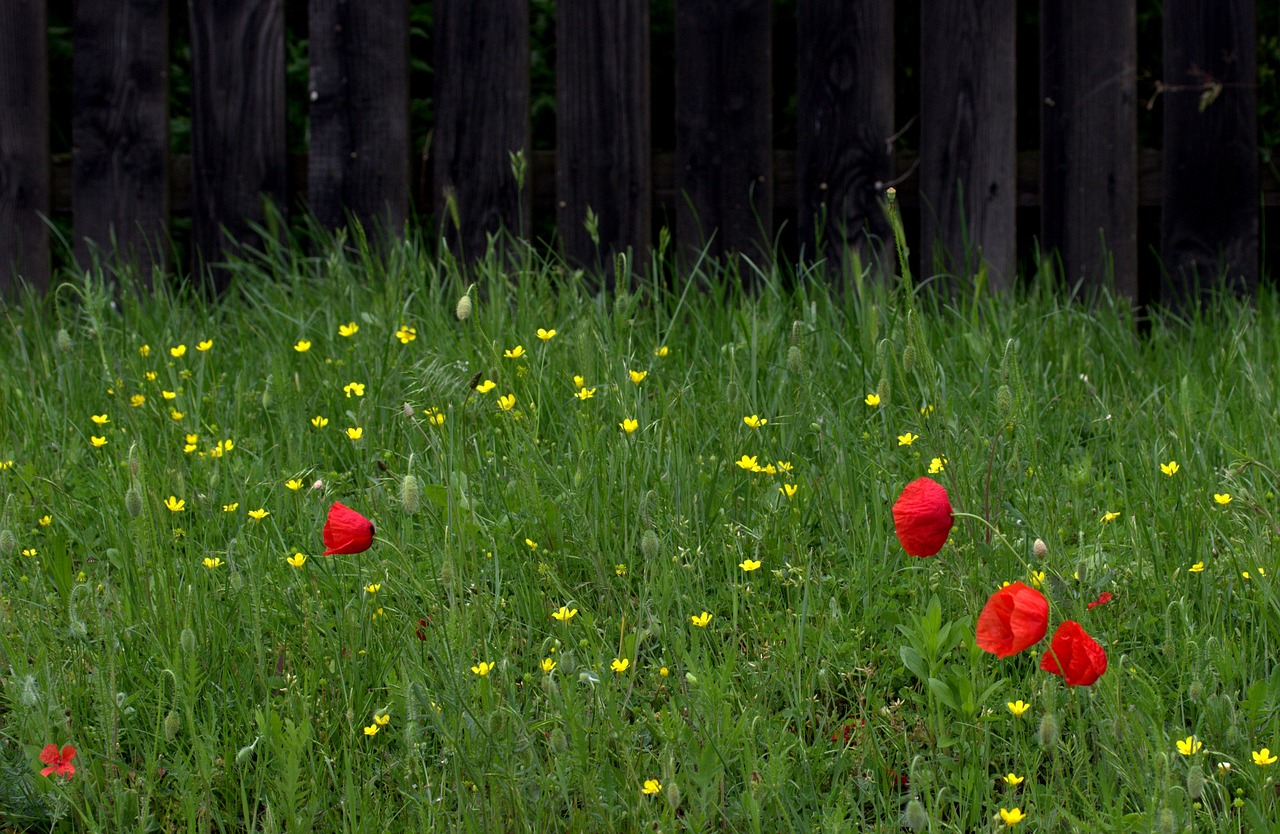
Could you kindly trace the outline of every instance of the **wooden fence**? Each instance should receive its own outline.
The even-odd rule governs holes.
[[[654,238],[654,202],[673,215],[677,244],[685,250],[709,244],[713,253],[767,251],[781,217],[792,215],[805,251],[839,258],[845,247],[886,232],[880,206],[888,183],[920,211],[918,252],[934,253],[958,272],[984,258],[991,286],[1004,289],[1015,279],[1018,206],[1039,206],[1041,247],[1057,251],[1069,279],[1102,283],[1136,296],[1138,205],[1161,205],[1160,249],[1171,292],[1198,280],[1252,289],[1258,279],[1259,207],[1279,203],[1274,182],[1260,182],[1257,130],[1256,33],[1254,0],[1164,0],[1163,153],[1139,152],[1134,0],[1041,0],[1041,151],[1019,156],[1015,142],[1015,4],[1004,0],[921,0],[919,152],[897,153],[890,138],[915,113],[894,113],[894,4],[891,0],[797,0],[796,148],[774,148],[770,0],[675,0],[675,101],[650,101],[650,10],[647,0],[559,0],[556,12],[556,148],[553,154],[530,153],[529,0],[434,0],[434,113],[423,212],[434,212],[451,244],[469,257],[482,252],[488,232],[531,229],[534,213],[553,213],[565,256],[591,266],[630,246],[645,252]],[[0,7],[0,292],[20,280],[46,288],[51,270],[47,214],[70,210],[77,257],[84,263],[92,245],[130,254],[144,267],[163,266],[171,214],[190,212],[197,269],[253,238],[266,197],[285,207],[300,195],[323,224],[337,227],[350,215],[369,225],[399,230],[409,215],[420,149],[410,148],[408,0],[309,0],[310,119],[307,157],[290,160],[285,149],[284,0],[189,0],[192,72],[192,154],[179,158],[168,151],[169,0],[99,0],[75,3],[72,150],[69,164],[50,159],[45,0],[6,0]],[[676,152],[654,155],[649,136],[653,108],[675,108]],[[528,181],[517,188],[509,155],[521,150],[529,161]]]

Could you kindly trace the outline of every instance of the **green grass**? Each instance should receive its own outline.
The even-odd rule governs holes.
[[[89,831],[897,831],[908,820],[934,832],[1000,830],[1000,808],[1023,810],[1022,831],[1258,831],[1279,815],[1274,766],[1255,765],[1252,751],[1280,749],[1277,594],[1280,307],[1274,292],[1184,322],[1156,317],[1143,335],[1123,302],[1068,303],[1047,291],[1020,298],[946,298],[858,281],[834,287],[817,267],[743,297],[715,270],[691,280],[650,266],[633,294],[597,298],[559,264],[528,257],[516,268],[492,260],[467,273],[413,241],[377,259],[360,246],[304,257],[299,246],[242,266],[235,290],[218,304],[183,295],[112,299],[93,278],[5,309],[0,334],[0,559],[0,819],[5,825]],[[1040,670],[1036,649],[1002,661],[974,647],[973,623],[992,590],[1041,570],[1052,622],[1075,618],[1106,647],[1110,668],[1094,686],[1071,688]],[[937,457],[955,509],[989,519],[1012,547],[965,517],[936,558],[909,558],[895,539],[890,505]],[[361,555],[322,557],[321,526],[334,499],[374,519],[377,540]],[[38,753],[48,742],[78,747],[73,779],[39,777]],[[744,454],[791,471],[752,473],[736,464]],[[471,283],[472,316],[459,322],[455,304]],[[1204,748],[1184,757],[1175,744],[1193,734]],[[1020,698],[1031,708],[1018,718],[1005,705]],[[575,398],[575,374],[595,396]],[[1086,611],[1102,590],[1116,598]]]

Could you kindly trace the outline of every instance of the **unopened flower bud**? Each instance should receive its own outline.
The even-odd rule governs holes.
[[[1176,816],[1173,810],[1166,806],[1161,811],[1158,818],[1157,830],[1162,834],[1175,834],[1178,828]]]
[[[34,675],[27,674],[22,680],[19,689],[19,701],[24,708],[31,709],[35,708],[39,703],[40,698],[38,685]]]
[[[131,518],[136,518],[141,515],[143,508],[143,500],[139,486],[135,481],[126,492],[125,499],[125,507],[127,512]]]
[[[401,501],[405,512],[411,515],[416,513],[419,508],[419,490],[417,478],[412,474],[406,474],[402,480],[401,489]]]
[[[914,367],[917,357],[917,352],[914,344],[909,343],[905,348],[903,352],[902,359],[903,368],[906,373],[911,373]]]
[[[663,793],[670,808],[674,812],[679,810],[681,799],[681,793],[678,785],[674,782],[668,782],[663,788]]]
[[[803,325],[802,321],[797,319],[793,321],[790,339],[792,345],[794,346],[799,344],[801,335],[802,335]]]
[[[1194,702],[1199,702],[1203,699],[1204,693],[1204,685],[1202,681],[1197,678],[1192,681],[1188,688],[1188,698]]]
[[[454,577],[454,570],[451,562],[447,561],[443,561],[440,568],[440,580],[445,585],[452,585]]]
[[[891,385],[887,374],[882,374],[878,383],[877,388],[875,393],[879,399],[881,405],[887,405],[889,401],[891,393]]]
[[[139,477],[140,473],[140,459],[137,444],[135,441],[130,447],[127,458],[128,468],[131,477],[135,479]]]
[[[194,632],[189,628],[184,628],[180,635],[180,647],[183,653],[189,655],[195,652],[196,646],[196,638]]]
[[[1189,797],[1195,801],[1202,799],[1205,785],[1205,776],[1198,766],[1193,768],[1188,772],[1187,783],[1187,792]]]
[[[559,753],[567,750],[568,744],[566,735],[562,729],[558,727],[553,729],[550,735],[550,744],[552,749]]]
[[[788,348],[786,364],[789,372],[795,375],[799,375],[803,373],[804,365],[803,351],[799,345],[792,345]]]
[[[73,346],[71,338],[68,332],[65,328],[61,328],[57,331],[55,339],[58,350],[64,353],[69,353]]]
[[[1047,712],[1042,718],[1038,729],[1037,740],[1042,747],[1049,748],[1056,747],[1059,741],[1060,733],[1059,723],[1053,712]]]
[[[1086,560],[1080,559],[1077,563],[1075,575],[1078,581],[1082,584],[1086,584],[1088,581],[1088,569]]]
[[[16,548],[16,537],[10,529],[0,529],[0,555],[7,557],[11,557]]]
[[[455,312],[456,316],[459,321],[464,321],[472,314],[473,304],[468,291],[458,299]]]
[[[1008,385],[1001,385],[998,389],[996,395],[996,402],[997,410],[1002,420],[1007,419],[1012,411],[1013,403],[1012,393]]]
[[[506,725],[505,714],[503,710],[499,709],[489,714],[487,721],[488,732],[490,736],[500,736],[504,730]]]
[[[646,529],[643,533],[641,537],[640,547],[643,558],[647,561],[651,561],[657,558],[659,552],[660,546],[659,540],[655,532],[651,529]]]
[[[262,386],[262,410],[266,411],[271,408],[271,387],[272,375],[267,373],[267,381]]]
[[[235,757],[235,762],[236,766],[244,766],[253,758],[256,741],[253,744],[247,745],[240,748]]]
[[[1041,538],[1035,538],[1033,545],[1033,554],[1038,559],[1042,559],[1047,555],[1048,551],[1046,543]]]
[[[905,826],[913,832],[921,832],[926,830],[929,822],[928,813],[919,799],[913,797],[909,802],[905,810],[903,819]]]
[[[176,711],[172,710],[166,716],[164,723],[164,734],[167,741],[172,741],[179,733],[181,726],[180,718]]]

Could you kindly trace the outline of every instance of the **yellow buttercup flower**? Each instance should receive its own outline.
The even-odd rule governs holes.
[[[1045,572],[1032,570],[1029,575],[1030,584],[1035,588],[1040,588],[1045,580]]]
[[[197,350],[202,352],[206,352],[210,350],[213,345],[213,340],[211,339],[200,341],[197,345]]]
[[[175,496],[171,495],[165,500],[164,505],[173,513],[182,512],[185,508],[185,499],[179,499]]]
[[[91,421],[100,426],[110,422],[109,416],[106,413],[101,415],[91,415]]]
[[[629,370],[629,375],[630,379],[634,384],[639,385],[644,380],[647,375],[647,371],[643,371]]]
[[[1252,757],[1255,764],[1263,767],[1268,766],[1276,762],[1278,758],[1276,755],[1272,754],[1269,748],[1264,747],[1259,751],[1252,751]]]
[[[585,387],[585,378],[580,375],[573,375],[573,386],[578,389]]]
[[[880,396],[875,393],[870,393],[864,398],[864,402],[867,406],[876,407],[880,404],[881,400]]]
[[[798,490],[798,485],[794,484],[784,484],[779,487],[779,491],[789,499],[793,497]]]
[[[551,658],[548,657],[543,659],[540,664],[541,671],[548,674],[556,668],[557,662]]]
[[[375,721],[375,723],[367,726],[363,730],[365,735],[371,737],[376,735],[381,728]]]
[[[144,378],[149,382],[154,382],[157,378],[157,371],[149,370],[144,373]]]
[[[482,383],[478,384],[475,389],[478,393],[485,394],[492,390],[496,387],[496,383],[489,379],[485,379]]]
[[[1221,494],[1215,493],[1213,497],[1216,503],[1220,505],[1226,505],[1230,503],[1233,497],[1228,493]]]
[[[538,547],[538,543],[526,537],[525,542],[531,551],[536,551]]]
[[[355,335],[359,330],[359,326],[356,322],[352,321],[346,324],[339,325],[338,331],[340,336],[345,338],[349,338]]]
[[[46,527],[51,525],[52,521],[52,515],[44,515],[37,520],[39,526]]]
[[[394,336],[403,344],[407,344],[416,339],[416,329],[402,324]]]
[[[169,351],[172,357],[179,358],[185,355],[187,349],[185,344],[180,344],[169,349]]]
[[[642,788],[642,793],[645,795],[654,795],[659,794],[662,790],[662,786],[658,779],[646,779]]]
[[[1188,568],[1189,572],[1196,573],[1203,572],[1205,566],[1203,561],[1198,561]]]
[[[293,556],[285,558],[288,564],[297,569],[302,568],[306,562],[308,557],[300,552],[296,552]]]
[[[554,329],[547,330],[539,327],[536,332],[536,336],[544,342],[548,342],[557,335],[557,331]]]
[[[1114,520],[1120,516],[1120,512],[1107,511],[1103,516],[1101,520],[1104,523],[1109,523]]]
[[[495,665],[494,663],[482,661],[479,664],[471,667],[471,671],[478,676],[484,677],[488,675]]]
[[[639,425],[637,420],[630,418],[626,418],[618,425],[625,433],[629,435],[633,433],[637,430]]]
[[[1022,777],[1010,772],[1003,777],[1004,781],[1011,787],[1015,787],[1025,781],[1025,777]]]
[[[222,508],[224,512],[228,513],[232,513],[237,511],[239,506],[239,502],[232,502],[227,504],[224,504]]]
[[[570,609],[566,606],[562,606],[557,610],[553,612],[551,616],[555,619],[561,622],[568,622],[577,615],[578,611],[576,608]]]
[[[499,408],[504,411],[508,411],[512,410],[516,402],[516,398],[514,393],[506,395],[499,396],[498,404]]]
[[[288,480],[285,484],[288,489],[295,491],[301,489],[304,484],[300,479],[293,478]]]
[[[760,418],[756,413],[748,416],[744,416],[743,419],[744,424],[753,429],[758,428],[768,423],[767,418]]]
[[[1000,817],[1007,827],[1013,827],[1025,819],[1026,815],[1017,807],[1009,810],[1002,807],[999,810]]]
[[[714,615],[704,611],[700,614],[691,616],[691,622],[696,626],[702,628],[706,628]]]
[[[140,407],[145,403],[146,399],[145,395],[139,393],[131,396],[130,401],[131,406],[135,407]]]
[[[665,345],[659,347],[654,350],[654,356],[661,358],[665,358],[669,353],[669,347]]]
[[[1176,460],[1172,460],[1165,464],[1160,464],[1160,469],[1163,474],[1171,477],[1179,471],[1179,466]]]
[[[310,341],[303,339],[299,339],[292,348],[299,353],[304,353],[310,350],[312,344]]]
[[[220,558],[214,557],[207,557],[203,559],[203,564],[206,568],[215,569],[224,564]]]
[[[311,424],[317,428],[322,428],[328,425],[329,421],[326,417],[317,415],[310,420]]]
[[[915,440],[919,439],[919,436],[912,433],[909,430],[908,432],[897,437],[899,446],[909,446],[913,444]]]
[[[249,518],[251,518],[255,521],[260,521],[270,515],[270,512],[260,507],[255,510],[249,510]]]
[[[380,727],[388,725],[391,719],[389,713],[382,713],[380,714],[375,714],[374,721]]]
[[[364,589],[366,592],[372,595],[376,594],[381,588],[381,583],[372,583],[364,587]]]
[[[750,456],[745,454],[735,463],[742,469],[755,472],[761,470],[756,456]]]
[[[363,435],[363,431],[362,427],[348,427],[345,432],[349,438],[354,441],[361,439]]]
[[[793,470],[793,465],[788,461],[777,461],[777,470],[782,472],[789,473]]]
[[[363,397],[365,393],[365,384],[356,382],[350,382],[343,386],[344,395],[349,398],[353,396],[358,397]]]
[[[1030,707],[1030,705],[1020,699],[1016,701],[1006,702],[1007,709],[1016,717],[1023,715]]]
[[[1189,736],[1184,739],[1176,742],[1177,751],[1184,756],[1190,756],[1200,751],[1204,744],[1195,738],[1195,736]]]
[[[758,560],[753,560],[748,558],[738,565],[745,572],[750,572],[759,569],[761,566],[762,562]]]
[[[593,397],[597,389],[593,387],[590,389],[583,387],[574,395],[579,399],[584,401]]]
[[[161,393],[163,399],[168,400],[172,400],[176,399],[177,394],[173,391],[162,390]]]
[[[625,658],[615,658],[610,665],[611,670],[620,674],[626,671],[630,665],[629,659]]]
[[[91,436],[90,439],[91,444],[95,447],[101,447],[107,445],[108,442],[105,436]]]
[[[945,458],[935,457],[931,459],[928,471],[929,474],[938,474],[944,471],[946,462],[947,462]]]
[[[504,351],[504,358],[515,359],[521,358],[525,354],[525,350],[522,345],[517,345],[516,347]]]
[[[180,421],[185,417],[185,413],[175,410],[170,411],[171,418],[175,421]]]
[[[144,344],[139,347],[139,352],[142,357],[147,357],[150,355],[151,351],[149,344]]]

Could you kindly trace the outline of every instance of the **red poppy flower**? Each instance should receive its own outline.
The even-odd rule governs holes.
[[[1043,656],[1041,666],[1043,670],[1062,677],[1069,686],[1087,686],[1093,684],[1107,669],[1107,659],[1105,651],[1077,622],[1068,620],[1061,624],[1052,638],[1050,649]]]
[[[365,551],[371,546],[375,528],[370,519],[336,501],[331,505],[323,533],[323,538],[327,549],[323,555],[346,554],[355,554]]]
[[[1092,602],[1087,605],[1087,609],[1091,610],[1108,602],[1114,597],[1110,592],[1102,592],[1095,601]]]
[[[976,641],[979,647],[1002,658],[1018,653],[1042,640],[1047,630],[1049,606],[1045,597],[1038,591],[1020,582],[1014,582],[993,593],[979,616],[976,629]]]
[[[930,478],[921,477],[906,486],[893,506],[895,531],[905,551],[910,555],[920,557],[932,556],[939,552],[949,536],[953,524],[952,509],[945,488]]]
[[[75,767],[72,761],[76,754],[76,749],[70,745],[64,746],[61,750],[54,744],[48,744],[43,749],[38,759],[47,766],[41,770],[41,775],[46,777],[54,773],[70,779],[75,774]]]

